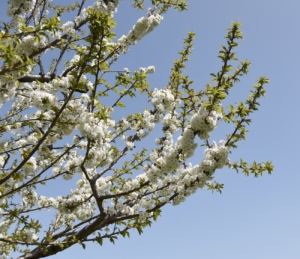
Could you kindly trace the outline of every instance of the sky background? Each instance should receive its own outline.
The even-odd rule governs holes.
[[[156,71],[149,79],[151,87],[162,88],[167,84],[173,62],[178,56],[188,31],[194,31],[196,35],[193,53],[185,71],[194,82],[194,88],[200,89],[211,80],[210,73],[220,71],[221,63],[217,56],[221,44],[225,44],[226,31],[232,21],[241,20],[244,39],[236,50],[241,61],[247,59],[252,63],[249,74],[243,77],[230,96],[228,102],[238,102],[246,99],[252,86],[260,76],[267,76],[270,80],[265,98],[261,99],[259,111],[251,115],[252,122],[245,142],[240,142],[230,156],[232,162],[242,158],[250,163],[254,160],[258,162],[272,160],[275,167],[274,174],[256,178],[252,176],[247,177],[232,170],[223,169],[216,172],[214,180],[225,184],[222,194],[200,190],[177,207],[169,205],[163,208],[162,217],[140,236],[133,230],[129,239],[120,237],[114,246],[106,240],[102,247],[91,243],[83,250],[79,245],[49,258],[62,259],[67,258],[80,259],[86,257],[93,259],[166,258],[179,259],[183,258],[224,259],[300,259],[300,209],[299,199],[300,195],[299,182],[300,141],[298,136],[300,127],[299,111],[300,81],[299,73],[300,19],[299,11],[300,2],[295,0],[278,1],[264,0],[228,0],[224,1],[208,0],[189,1],[188,11],[179,13],[173,10],[164,15],[164,20],[154,31],[135,46],[132,46],[127,54],[121,57],[114,67],[121,69],[125,67],[134,70],[151,65],[156,66]],[[116,31],[118,38],[129,31],[139,18],[146,15],[150,0],[146,1],[145,10],[139,12],[131,7],[132,1],[123,0],[115,17],[118,24]],[[217,142],[229,133],[221,124],[215,136]],[[199,149],[192,161],[196,165],[203,157],[203,150]],[[0,5],[2,10],[7,7],[4,0]],[[144,145],[152,145],[153,139],[149,139]],[[136,102],[132,103],[131,109],[136,109]]]

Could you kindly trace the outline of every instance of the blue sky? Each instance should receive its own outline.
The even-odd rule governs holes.
[[[232,162],[242,158],[248,162],[272,160],[275,167],[274,174],[257,178],[244,176],[228,169],[219,170],[215,175],[215,180],[225,184],[222,194],[200,191],[188,198],[186,202],[175,207],[170,205],[164,208],[160,219],[140,236],[133,231],[130,238],[121,238],[113,245],[106,241],[102,247],[95,244],[88,244],[85,251],[79,245],[52,257],[57,259],[70,258],[79,259],[86,257],[93,259],[166,258],[179,259],[183,258],[228,259],[297,259],[300,254],[299,236],[300,226],[299,181],[299,136],[300,121],[298,113],[300,91],[299,62],[300,30],[299,1],[291,0],[282,1],[260,0],[245,1],[231,0],[224,1],[208,0],[189,2],[189,11],[180,13],[172,11],[165,15],[162,24],[124,55],[114,67],[121,69],[127,67],[132,70],[151,65],[156,66],[156,72],[149,77],[152,87],[162,88],[167,84],[171,66],[181,50],[188,31],[195,31],[196,37],[193,53],[185,71],[194,82],[194,87],[199,89],[210,82],[210,73],[219,71],[221,64],[217,56],[221,44],[225,44],[224,37],[231,21],[240,20],[243,24],[242,29],[245,40],[241,41],[237,53],[241,61],[248,59],[252,63],[249,74],[243,77],[228,100],[235,103],[246,99],[251,87],[260,76],[266,76],[270,79],[266,97],[262,99],[259,111],[251,116],[252,121],[246,141],[240,143],[230,156]],[[146,11],[139,12],[131,8],[132,1],[123,0],[116,16],[118,26],[116,32],[119,37],[128,32],[139,17],[146,15]],[[218,141],[229,133],[220,125],[215,140]],[[204,152],[200,148],[193,160],[193,164],[201,161]]]

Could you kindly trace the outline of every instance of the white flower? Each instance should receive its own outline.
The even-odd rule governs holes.
[[[152,15],[149,17],[144,17],[140,18],[127,35],[123,35],[121,38],[117,40],[117,43],[122,46],[123,46],[123,52],[126,53],[129,45],[133,45],[137,43],[139,41],[145,36],[149,33],[157,26],[158,26],[163,17],[158,14],[154,14],[156,15]]]
[[[37,42],[35,37],[31,35],[26,35],[22,40],[20,44],[17,48],[16,51],[26,55],[29,55],[41,48],[45,47],[47,45],[48,41],[46,37],[44,36],[40,36],[39,40]]]
[[[146,70],[146,73],[151,74],[155,72],[155,67],[153,66],[148,66]]]
[[[144,132],[144,131],[145,130],[141,129],[137,132],[137,136],[141,138],[142,136],[143,138]]]
[[[175,99],[173,95],[170,90],[160,90],[154,89],[152,93],[152,98],[151,102],[155,107],[158,111],[161,114],[166,112],[174,107],[176,103],[175,104]]]
[[[88,104],[90,101],[90,96],[88,94],[84,93],[81,95],[81,99],[83,103]]]
[[[140,72],[145,73],[147,72],[147,69],[142,67],[140,68]]]
[[[30,157],[28,161],[27,161],[25,165],[28,169],[29,167],[31,171],[35,171],[37,169],[37,165],[36,158],[34,157]]]
[[[57,100],[57,99],[54,95],[47,93],[43,91],[33,91],[31,94],[31,99],[33,103],[33,105],[42,110],[50,109],[54,104]]]
[[[76,34],[76,32],[74,28],[73,29],[74,25],[74,22],[73,21],[70,21],[66,22],[66,23],[62,25],[61,30],[62,28],[63,33],[67,34],[71,36],[75,36]]]
[[[121,123],[125,125],[126,127],[128,125],[128,121],[127,120],[123,118],[121,121]]]
[[[0,167],[4,167],[3,166],[5,162],[4,158],[2,157],[4,156],[0,156]]]
[[[29,242],[35,241],[39,238],[38,237],[36,233],[34,233],[28,229],[24,229],[23,231],[22,229],[22,233],[20,230],[20,234],[23,236],[25,235],[26,237],[26,241]]]
[[[129,141],[127,142],[126,143],[126,144],[128,148],[129,150],[130,148],[130,150],[134,148],[134,143]]]

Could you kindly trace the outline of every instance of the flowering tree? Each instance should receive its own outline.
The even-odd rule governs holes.
[[[159,25],[163,18],[162,14],[172,7],[181,11],[186,9],[187,3],[183,0],[151,0],[152,7],[144,17],[140,18],[128,33],[116,39],[113,29],[116,24],[113,17],[120,0],[97,0],[90,6],[85,6],[85,0],[66,7],[52,4],[52,0],[8,0],[9,23],[3,23],[0,35],[0,55],[1,59],[0,82],[1,115],[0,122],[1,141],[0,148],[0,254],[7,258],[12,251],[21,253],[20,258],[36,258],[47,257],[79,243],[84,247],[86,242],[98,242],[101,246],[104,239],[109,239],[112,243],[119,236],[129,236],[129,230],[136,229],[139,233],[160,215],[162,207],[170,203],[176,206],[199,189],[220,191],[224,185],[211,181],[216,170],[226,167],[258,176],[265,172],[271,173],[273,169],[271,162],[248,164],[242,160],[231,163],[228,157],[232,149],[237,147],[237,142],[244,139],[250,119],[249,115],[259,107],[258,99],[265,95],[264,85],[269,81],[264,77],[259,78],[247,100],[223,109],[222,102],[239,79],[248,72],[249,61],[242,62],[233,69],[233,63],[238,59],[233,51],[238,45],[237,41],[242,38],[239,22],[233,23],[226,36],[227,43],[218,54],[222,64],[221,70],[212,75],[212,82],[199,92],[192,88],[192,81],[182,74],[191,51],[194,33],[190,32],[184,42],[184,47],[171,70],[169,84],[161,89],[151,88],[147,82],[147,76],[155,71],[153,65],[133,72],[126,68],[112,72],[111,66],[134,45]],[[135,98],[143,94],[150,102],[141,110],[120,119],[115,119],[122,108],[126,112],[125,97]],[[217,126],[219,120],[234,124],[234,130],[228,133],[226,140],[221,140],[218,144],[210,139],[210,134]],[[51,184],[72,179],[74,186],[66,195],[51,197]],[[199,139],[206,148],[203,158],[195,166],[188,161],[195,152]],[[144,149],[142,144],[155,127],[161,131],[155,140],[156,147],[151,150]],[[77,13],[74,20],[63,23],[59,20],[69,10]],[[51,50],[55,57],[45,70],[45,57]],[[144,1],[134,0],[132,5],[142,10]],[[39,219],[39,213],[49,213],[49,222]],[[108,72],[116,74],[114,82],[108,83]],[[70,61],[65,56],[68,51],[74,54]],[[112,105],[103,105],[108,96]]]

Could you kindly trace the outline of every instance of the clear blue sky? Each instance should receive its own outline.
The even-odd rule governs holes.
[[[191,59],[186,70],[191,79],[195,81],[194,87],[199,89],[211,81],[209,74],[220,69],[220,61],[216,58],[221,44],[225,43],[224,37],[231,21],[240,20],[243,24],[242,29],[245,40],[240,42],[240,46],[237,50],[240,60],[249,59],[252,64],[249,74],[243,78],[230,97],[231,102],[245,100],[251,87],[259,77],[265,75],[271,80],[267,88],[267,95],[261,102],[260,110],[250,116],[253,122],[245,142],[240,143],[238,149],[234,150],[230,157],[233,162],[241,157],[248,162],[272,160],[275,167],[275,173],[258,178],[244,176],[228,169],[219,170],[215,175],[215,180],[225,184],[222,194],[200,191],[188,198],[186,202],[176,207],[168,206],[164,208],[161,218],[140,236],[132,231],[130,239],[121,238],[113,245],[105,241],[103,247],[89,243],[84,251],[79,245],[52,257],[58,259],[70,258],[79,259],[86,257],[93,259],[103,258],[118,259],[141,258],[146,259],[155,258],[251,259],[300,259],[300,190],[298,186],[300,180],[299,169],[300,141],[298,136],[300,127],[299,109],[300,83],[299,71],[300,51],[300,2],[295,0],[278,1],[264,0],[229,0],[225,1],[207,0],[195,0],[189,2],[189,11],[180,13],[170,10],[159,27],[121,58],[115,67],[122,69],[126,67],[132,70],[151,65],[156,66],[156,72],[149,78],[153,87],[162,88],[168,81],[170,67],[182,48],[183,39],[191,29],[196,33],[196,39]],[[139,17],[146,15],[146,11],[140,12],[131,9],[132,1],[122,0],[116,17],[118,24],[117,33],[119,37],[128,32]],[[192,162],[197,163],[203,158],[201,149]],[[226,134],[219,126],[216,142]]]

